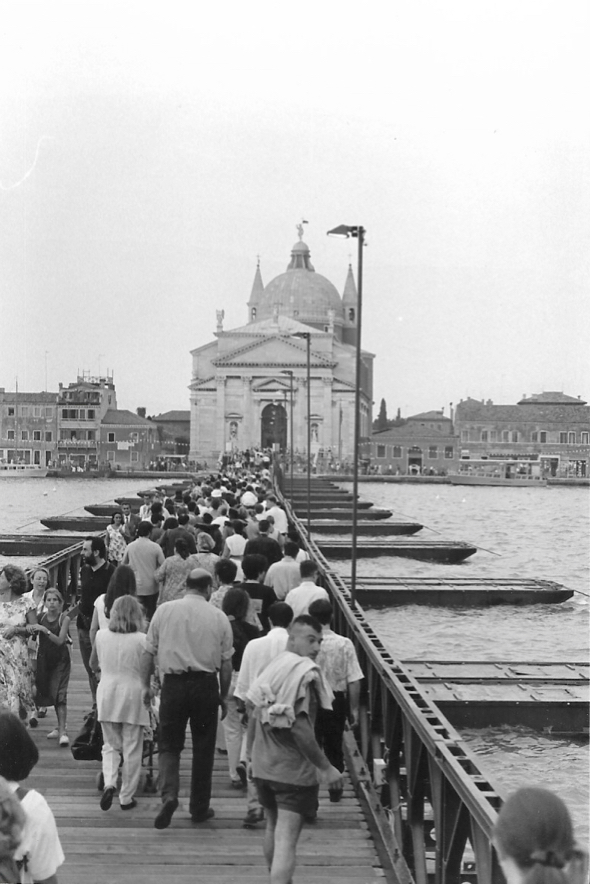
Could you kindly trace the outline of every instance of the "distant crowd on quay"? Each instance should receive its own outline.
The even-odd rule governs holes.
[[[55,714],[55,728],[47,735],[65,749],[71,745],[67,727],[67,697],[72,653],[71,626],[75,626],[81,659],[88,677],[88,704],[102,728],[102,789],[98,807],[108,813],[116,803],[124,814],[137,808],[144,744],[148,736],[156,742],[161,803],[153,824],[158,831],[169,827],[181,804],[180,763],[188,723],[192,738],[192,770],[186,810],[196,827],[215,816],[211,801],[215,754],[226,757],[229,784],[244,798],[243,827],[253,829],[265,822],[263,849],[272,884],[287,884],[293,880],[298,840],[304,824],[313,824],[320,814],[319,785],[327,785],[330,802],[340,802],[344,784],[343,734],[347,723],[357,725],[363,675],[352,642],[332,630],[333,606],[327,591],[319,585],[319,567],[302,547],[273,488],[269,451],[248,451],[222,457],[216,471],[167,496],[157,490],[146,492],[137,514],[127,503],[114,508],[105,536],[86,537],[82,546],[82,565],[74,603],[68,608],[43,567],[26,573],[8,564],[0,575],[0,880],[55,884],[64,856],[53,814],[43,795],[20,787],[38,761],[38,749],[30,734],[42,717]],[[495,844],[508,884],[583,884],[584,855],[575,845],[568,810],[550,792],[539,792],[505,808],[517,821],[498,823]],[[537,827],[537,819],[546,805],[545,823]]]

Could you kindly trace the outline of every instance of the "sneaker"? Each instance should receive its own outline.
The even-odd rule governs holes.
[[[37,710],[37,717],[40,719],[45,718],[47,714],[47,707],[39,707]]]
[[[67,747],[70,745],[70,741],[68,735],[64,733],[59,739],[59,746],[62,747]]]
[[[58,739],[59,737],[59,732],[57,728],[48,733],[47,735],[47,739]]]
[[[100,801],[100,807],[103,811],[107,811],[111,808],[115,791],[115,787],[106,787],[103,791]]]
[[[154,827],[158,829],[164,829],[169,826],[174,813],[178,807],[179,803],[177,799],[168,799],[163,804],[154,821]]]
[[[29,718],[29,727],[32,728],[36,728],[38,725],[38,720],[35,713],[32,713]]]
[[[247,788],[247,771],[246,766],[244,762],[240,761],[236,767],[236,773],[238,774],[242,788]]]
[[[236,780],[230,780],[232,788],[239,790],[243,789],[245,786],[240,778]]]
[[[258,811],[249,811],[244,819],[242,824],[243,828],[255,828],[258,823],[264,821],[264,810]]]

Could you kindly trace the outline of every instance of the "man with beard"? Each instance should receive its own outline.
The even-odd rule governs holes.
[[[77,624],[80,650],[82,661],[88,675],[93,704],[97,703],[96,698],[97,683],[95,675],[89,664],[92,648],[90,637],[90,630],[94,609],[94,604],[97,598],[106,592],[110,579],[115,569],[107,560],[107,552],[103,537],[87,537],[84,541],[82,547],[82,559],[83,563],[80,573],[80,587],[78,599],[78,609]]]

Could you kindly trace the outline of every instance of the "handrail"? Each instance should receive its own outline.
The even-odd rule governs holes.
[[[275,487],[289,518],[310,555],[318,563],[324,584],[330,591],[334,604],[334,629],[352,640],[365,676],[361,702],[360,749],[367,768],[377,776],[383,770],[383,778],[378,784],[381,789],[381,801],[391,822],[395,842],[399,845],[417,884],[427,884],[429,873],[434,873],[436,884],[455,884],[470,879],[482,884],[498,884],[504,880],[491,843],[491,834],[503,798],[479,768],[478,762],[459,735],[407,669],[389,653],[366,619],[360,605],[352,606],[350,593],[341,576],[334,571],[281,491],[280,469],[275,464]],[[469,840],[475,859],[475,869],[464,869],[464,851]],[[430,828],[433,822],[434,840]]]

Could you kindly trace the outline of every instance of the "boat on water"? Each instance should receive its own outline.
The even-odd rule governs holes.
[[[483,459],[467,459],[460,462],[458,473],[449,473],[448,480],[454,485],[491,486],[532,487],[543,487],[547,484],[546,479],[541,476],[541,467],[538,461],[511,459],[507,460],[482,458]]]
[[[0,479],[5,478],[45,478],[48,472],[48,468],[37,465],[8,462],[6,463],[0,463]]]

